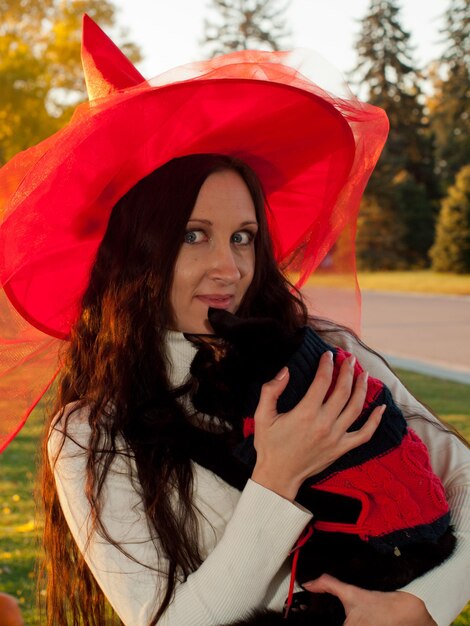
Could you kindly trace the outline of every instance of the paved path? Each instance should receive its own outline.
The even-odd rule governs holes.
[[[470,297],[446,296],[363,291],[362,324],[362,337],[366,343],[389,358],[391,365],[470,384]]]
[[[466,297],[411,294],[363,291],[363,339],[369,344],[390,357],[394,365],[441,376],[470,384],[470,298]]]

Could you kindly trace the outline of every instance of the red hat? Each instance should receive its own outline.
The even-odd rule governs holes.
[[[65,340],[80,311],[80,301],[88,283],[90,270],[114,204],[139,180],[174,157],[198,153],[220,153],[239,157],[254,169],[263,185],[270,208],[270,226],[279,262],[284,269],[299,272],[299,287],[327,255],[341,234],[348,229],[354,231],[361,194],[383,147],[389,125],[384,111],[353,98],[336,98],[312,82],[297,69],[299,53],[243,51],[184,66],[147,81],[89,17],[84,16],[82,59],[90,101],[78,107],[71,121],[57,133],[15,157],[0,170],[0,283],[4,292],[0,297],[0,397],[5,376],[28,363],[39,363],[36,349],[47,352],[48,370],[56,360],[51,355],[51,337]],[[0,415],[0,450],[9,437],[2,425],[6,418]],[[35,385],[39,398],[50,377],[51,371]],[[350,264],[354,269],[354,249],[349,247]],[[11,434],[11,422],[6,430]]]

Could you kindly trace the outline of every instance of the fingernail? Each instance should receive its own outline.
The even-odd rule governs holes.
[[[366,371],[364,371],[363,374],[363,380],[364,384],[367,384],[369,375],[370,374]]]
[[[385,411],[387,407],[387,406],[388,405],[385,404],[381,405],[381,406],[379,410],[379,415],[383,415],[383,414]]]
[[[349,356],[349,366],[352,368],[354,368],[356,362],[356,358],[353,354],[350,358]]]
[[[280,380],[281,380],[286,376],[288,372],[288,368],[286,366],[282,368],[275,377],[275,379]]]
[[[332,351],[327,351],[326,354],[330,361],[333,361],[333,355]]]

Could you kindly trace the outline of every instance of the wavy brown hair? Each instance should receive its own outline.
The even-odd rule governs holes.
[[[253,280],[238,310],[240,316],[274,316],[291,329],[307,323],[307,309],[275,262],[267,224],[267,207],[262,188],[254,172],[240,160],[222,155],[204,154],[176,158],[139,181],[114,207],[91,273],[89,285],[83,297],[80,316],[72,331],[60,376],[55,404],[47,424],[43,447],[42,498],[45,512],[44,536],[47,626],[80,625],[99,626],[120,622],[113,615],[71,535],[59,503],[47,450],[48,435],[55,415],[60,414],[60,429],[66,438],[75,409],[86,406],[91,435],[86,450],[86,496],[90,504],[94,531],[125,553],[124,549],[107,532],[102,522],[102,492],[111,463],[118,453],[135,459],[141,496],[150,526],[159,539],[158,548],[168,560],[169,567],[163,599],[151,622],[154,626],[171,601],[177,582],[185,580],[201,563],[197,539],[197,512],[193,503],[193,476],[187,443],[180,433],[187,417],[170,386],[165,349],[165,330],[172,327],[172,314],[169,297],[175,263],[184,235],[186,226],[202,184],[211,173],[232,169],[243,178],[252,196],[259,226],[255,242],[255,270]],[[175,489],[178,495],[178,511],[172,503]],[[77,402],[72,411],[63,409],[72,402]],[[124,440],[126,450],[117,450]]]

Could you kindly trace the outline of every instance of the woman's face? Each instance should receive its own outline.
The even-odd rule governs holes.
[[[230,170],[212,173],[205,181],[201,188],[187,226],[184,240],[176,261],[170,298],[176,330],[190,333],[212,333],[207,317],[209,307],[222,308],[232,312],[236,311],[253,278],[255,263],[254,239],[258,228],[254,204],[247,186],[239,174]]]

